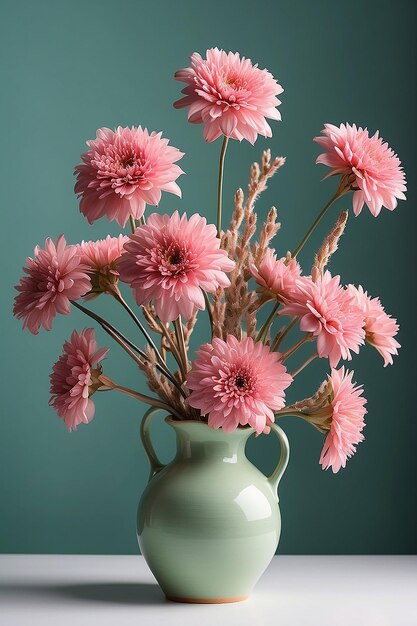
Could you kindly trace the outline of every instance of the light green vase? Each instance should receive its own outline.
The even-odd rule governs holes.
[[[289,447],[286,435],[276,424],[272,425],[272,430],[279,439],[281,450],[280,460],[273,474],[267,478],[245,456],[245,444],[254,431],[250,428],[240,428],[231,433],[210,429],[206,424],[196,421],[175,421],[167,417],[166,422],[176,431],[177,451],[174,460],[167,465],[160,464],[150,440],[149,426],[158,409],[150,409],[142,422],[141,437],[151,465],[151,477],[139,504],[137,523],[138,540],[141,551],[167,598],[175,601],[207,603],[233,602],[247,598],[256,583],[269,564],[277,548],[281,527],[277,488],[288,463]]]

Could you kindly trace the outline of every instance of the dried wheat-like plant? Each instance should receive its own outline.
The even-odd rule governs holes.
[[[315,283],[321,274],[322,275],[329,262],[331,255],[337,250],[340,239],[345,229],[348,217],[348,211],[343,211],[340,215],[335,225],[324,240],[319,250],[315,256],[315,258],[311,273],[311,277]]]
[[[249,336],[254,336],[256,329],[256,311],[258,307],[258,297],[249,287],[248,283],[251,277],[250,265],[254,263],[258,264],[262,261],[268,246],[281,226],[277,221],[277,211],[275,207],[271,208],[265,222],[261,227],[258,242],[251,243],[256,233],[258,216],[255,210],[255,204],[259,196],[267,187],[267,182],[285,162],[285,157],[276,157],[271,163],[271,155],[270,150],[264,150],[260,163],[255,163],[251,166],[246,199],[242,189],[237,190],[234,200],[234,209],[228,229],[222,235],[222,246],[236,263],[234,270],[230,274],[231,285],[227,289],[218,289],[213,299],[212,318],[213,335],[225,339],[229,334],[241,339],[243,331]]]

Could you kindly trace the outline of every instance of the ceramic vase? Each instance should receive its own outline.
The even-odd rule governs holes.
[[[211,429],[203,422],[166,419],[167,425],[175,430],[177,448],[175,458],[166,466],[158,460],[150,438],[150,424],[159,409],[151,408],[144,417],[141,428],[141,438],[151,466],[151,475],[138,507],[137,530],[140,549],[154,575],[168,599],[183,602],[206,603],[234,602],[246,599],[272,559],[279,541],[281,525],[277,488],[289,460],[289,445],[285,433],[274,423],[271,428],[279,440],[281,452],[278,464],[271,476],[266,476],[249,461],[245,453],[246,441],[255,433],[252,428],[239,428],[231,433]]]

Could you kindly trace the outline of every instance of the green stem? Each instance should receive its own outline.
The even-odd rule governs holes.
[[[94,312],[75,301],[71,301],[71,304],[95,321],[110,335],[110,331],[116,335],[126,344],[144,359],[148,359],[146,353],[138,347],[126,337],[115,327]]]
[[[280,302],[276,302],[275,306],[274,307],[263,325],[259,331],[256,337],[256,341],[263,341],[266,339],[269,328],[273,321],[276,315],[276,313],[280,305]]]
[[[113,297],[119,302],[128,313],[147,341],[154,351],[158,361],[163,368],[167,369],[166,364],[158,349],[155,344],[153,340],[147,331],[133,311],[124,299],[121,294],[119,290],[112,292]]]
[[[341,197],[350,191],[350,185],[348,187],[344,176],[341,181],[337,190],[333,197],[331,198],[321,211],[304,237],[293,252],[292,257],[296,257],[318,225],[321,221],[327,211],[339,197]]]
[[[294,378],[307,366],[319,355],[316,351],[314,354],[313,354],[304,361],[295,371],[290,374]]]
[[[274,412],[275,417],[293,416],[296,417],[305,417],[305,415],[300,411],[290,407],[287,407],[279,411]]]
[[[224,166],[225,156],[228,144],[229,138],[225,136],[223,140],[220,156],[219,168],[218,183],[217,209],[217,229],[218,237],[222,236],[221,235],[222,229],[222,202],[223,180]]]
[[[311,340],[313,338],[312,337],[311,333],[306,333],[297,343],[284,353],[280,356],[280,361],[283,362],[287,359],[293,354],[305,343]]]
[[[100,325],[106,333],[110,335],[131,357],[137,363],[141,366],[141,362],[138,358],[135,353],[139,354],[142,359],[149,362],[149,358],[148,355],[134,344],[117,329],[94,312],[75,301],[70,301],[73,305]],[[166,366],[162,367],[159,363],[155,363],[155,366],[159,372],[168,378],[172,384],[176,387],[183,397],[186,397],[186,395],[173,375]]]
[[[273,341],[271,347],[271,351],[274,351],[278,349],[284,339],[291,330],[294,327],[298,320],[298,316],[291,321],[285,329],[278,332]]]

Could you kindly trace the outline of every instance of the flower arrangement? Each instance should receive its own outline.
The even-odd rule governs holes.
[[[209,224],[199,213],[162,215],[148,209],[158,205],[163,191],[182,197],[177,180],[183,172],[177,163],[184,155],[161,135],[141,127],[99,129],[75,169],[75,192],[80,200],[80,210],[90,224],[104,217],[124,228],[129,221],[131,232],[97,241],[68,244],[63,234],[54,242],[48,238],[27,260],[15,300],[14,314],[32,334],[51,329],[57,314],[68,315],[74,306],[97,323],[131,358],[145,374],[152,396],[129,389],[105,376],[102,363],[108,348],[98,348],[92,327],[72,333],[51,373],[51,404],[70,431],[94,418],[94,394],[114,389],[147,404],[165,409],[176,420],[199,420],[227,432],[250,425],[257,433],[269,433],[271,423],[283,415],[294,415],[310,423],[325,436],[319,464],[338,472],[362,440],[366,400],[341,361],[350,361],[365,343],[375,347],[387,365],[392,363],[400,345],[395,338],[399,329],[396,320],[386,313],[379,299],[370,297],[362,286],[346,285],[326,268],[345,230],[349,210],[342,211],[317,253],[311,270],[304,271],[299,262],[300,251],[325,214],[337,200],[351,194],[354,216],[358,216],[365,205],[376,218],[383,207],[394,211],[398,199],[405,199],[406,179],[398,157],[381,137],[353,124],[327,125],[315,140],[323,150],[316,160],[330,169],[326,177],[337,177],[337,189],[293,252],[275,252],[273,240],[280,228],[275,207],[271,208],[264,223],[259,226],[254,203],[286,160],[282,156],[272,159],[269,150],[264,151],[261,161],[252,165],[246,194],[239,188],[234,197],[234,210],[226,225],[222,213],[223,170],[229,140],[256,142],[257,136],[272,137],[267,119],[280,120],[278,97],[284,90],[271,74],[240,55],[215,48],[206,52],[206,59],[194,52],[189,66],[176,72],[175,78],[186,85],[175,107],[188,109],[188,121],[202,125],[205,141],[212,142],[222,137],[217,196],[217,226]],[[316,358],[328,360],[331,372],[312,396],[287,406],[284,394],[296,377]],[[104,294],[113,297],[132,318],[147,345],[140,347],[92,309],[90,301]],[[189,353],[190,337],[204,310],[203,323],[209,324],[212,340],[199,348],[193,361]],[[306,343],[312,348],[306,361],[297,363],[297,350]],[[130,306],[122,293],[122,283],[129,286],[136,305]],[[291,333],[299,328],[301,339],[291,342]]]

